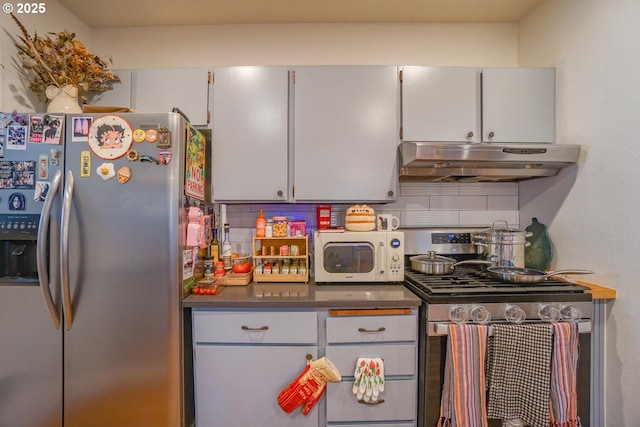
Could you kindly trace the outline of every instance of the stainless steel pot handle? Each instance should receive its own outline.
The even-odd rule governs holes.
[[[66,329],[70,330],[73,323],[73,310],[70,290],[69,275],[69,230],[70,212],[72,207],[74,184],[73,172],[69,170],[66,177],[61,217],[60,263],[62,283],[62,299],[64,316]]]
[[[38,224],[36,262],[40,288],[45,301],[45,304],[56,329],[60,329],[60,317],[52,296],[48,273],[47,256],[48,236],[49,226],[51,219],[51,210],[61,182],[62,172],[58,170],[52,180],[50,189],[45,200]],[[58,282],[58,278],[54,276],[52,281],[55,287]]]

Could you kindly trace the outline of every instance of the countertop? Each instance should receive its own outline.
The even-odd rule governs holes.
[[[404,307],[415,308],[421,305],[423,301],[399,283],[389,284],[360,284],[316,285],[312,280],[308,283],[253,283],[242,286],[222,286],[216,295],[190,295],[183,300],[183,307],[267,308],[271,307],[294,308],[390,308]],[[616,299],[616,290],[588,282],[578,281],[577,283],[589,287],[594,300]]]
[[[307,283],[253,283],[243,286],[222,286],[216,295],[190,295],[183,300],[183,307],[242,308],[267,308],[271,307],[292,308],[394,308],[402,307],[416,308],[422,304],[421,300],[401,284],[376,284],[370,283],[362,284],[318,285],[311,281]]]
[[[581,281],[577,281],[578,284],[589,287],[591,292],[593,300],[604,299],[616,299],[617,294],[615,289],[610,288],[602,286],[592,283]]]

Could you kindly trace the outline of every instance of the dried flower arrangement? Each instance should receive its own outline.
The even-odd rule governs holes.
[[[107,63],[99,57],[89,52],[83,43],[75,39],[75,33],[71,33],[66,30],[55,33],[47,33],[56,38],[48,36],[41,37],[36,33],[31,37],[25,27],[12,12],[11,16],[18,26],[22,34],[19,38],[20,42],[15,43],[19,57],[27,71],[27,77],[29,81],[29,88],[42,100],[48,86],[54,85],[61,89],[68,84],[77,87],[80,94],[90,91],[96,91],[100,92],[112,89],[114,83],[120,82],[120,78],[107,68]]]

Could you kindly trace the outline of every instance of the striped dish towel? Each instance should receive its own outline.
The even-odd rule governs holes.
[[[449,324],[444,379],[439,421],[438,419],[437,427],[487,427],[488,423],[486,410],[485,385],[485,368],[486,348],[488,327],[483,325],[461,324]]]
[[[551,366],[550,418],[552,427],[581,427],[581,422],[578,415],[577,402],[577,369],[579,353],[579,333],[577,323],[569,322],[553,323],[554,342]]]
[[[548,323],[540,324],[493,324],[493,335],[488,339],[487,350],[487,375],[488,397],[487,409],[488,417],[503,420],[523,419],[530,427],[549,427],[550,371],[552,347],[553,346],[552,325]]]

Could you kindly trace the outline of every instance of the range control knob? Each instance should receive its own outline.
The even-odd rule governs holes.
[[[560,319],[571,322],[577,322],[582,318],[582,314],[580,310],[572,305],[565,304],[558,307]]]
[[[470,315],[473,322],[479,324],[487,324],[491,319],[491,313],[484,306],[480,305],[475,305],[470,308]]]
[[[505,307],[504,317],[507,321],[518,324],[522,323],[526,318],[526,314],[524,310],[520,307],[516,305],[510,304]]]
[[[466,309],[462,306],[458,305],[452,305],[449,310],[449,317],[452,322],[457,323],[465,323],[468,319],[468,313]]]
[[[538,308],[538,314],[541,320],[550,322],[554,322],[559,320],[560,316],[559,310],[556,306],[549,304],[541,304]]]

